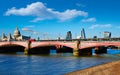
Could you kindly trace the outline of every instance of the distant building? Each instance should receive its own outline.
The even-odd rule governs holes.
[[[7,41],[7,37],[3,32],[2,35],[1,40],[3,41]]]
[[[104,38],[111,38],[111,32],[105,31],[104,34]]]
[[[94,39],[98,38],[96,37],[98,36],[93,36]]]
[[[80,39],[82,37],[78,36],[77,35],[76,39]]]
[[[6,36],[3,32],[2,35],[1,41],[10,41],[14,40],[9,32],[8,36]]]
[[[82,28],[81,33],[81,39],[86,39],[85,32],[84,28]]]
[[[22,35],[21,34],[18,28],[17,26],[16,31],[15,29],[13,36],[14,36],[13,38],[9,32],[8,36],[6,36],[3,32],[2,34],[1,41],[9,41],[18,40],[16,41],[29,40],[30,38],[30,37]]]
[[[72,35],[71,31],[68,31],[66,36],[66,40],[72,40]]]
[[[10,41],[14,40],[9,32],[7,39],[9,41]]]
[[[17,26],[16,30],[15,30],[13,35],[15,40],[19,40],[18,39],[21,35],[20,31],[19,30]]]
[[[17,26],[16,30],[15,30],[13,35],[15,40],[19,40],[20,41],[25,40],[29,40],[30,38],[30,37],[22,35],[21,34]]]
[[[37,39],[39,42],[40,38],[40,37],[38,37]]]

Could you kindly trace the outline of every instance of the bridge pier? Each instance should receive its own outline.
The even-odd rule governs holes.
[[[29,55],[29,51],[31,47],[31,41],[26,42],[28,43],[28,46],[24,49],[24,53],[25,55]]]
[[[74,49],[73,54],[75,56],[91,56],[92,54],[92,49],[88,48],[86,49],[81,49],[77,50],[79,49]]]
[[[75,43],[75,47],[77,48],[74,48],[73,53],[74,56],[91,56],[92,54],[92,48],[80,49],[80,41],[76,41]]]
[[[79,56],[79,49],[80,41],[78,40],[79,41],[75,41],[75,48],[73,50],[73,55],[75,56]]]
[[[106,54],[107,52],[107,47],[101,46],[103,47],[95,47],[95,49],[94,49],[96,54]]]
[[[29,49],[27,48],[24,49],[24,54],[27,55],[29,54]]]
[[[74,49],[73,52],[74,57],[75,56],[79,56],[79,50],[78,49]]]

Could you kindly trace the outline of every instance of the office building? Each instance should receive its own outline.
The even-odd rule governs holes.
[[[104,38],[111,38],[111,32],[105,31],[104,34]]]
[[[86,39],[85,32],[84,28],[82,28],[81,33],[81,39]]]
[[[68,31],[66,36],[66,40],[72,40],[72,35],[71,31]]]

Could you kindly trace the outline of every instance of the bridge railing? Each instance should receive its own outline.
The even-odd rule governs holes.
[[[81,41],[120,41],[120,38],[89,38],[87,39],[81,39]]]
[[[85,39],[73,39],[69,40],[63,39],[58,39],[46,40],[34,40],[39,42],[50,41],[64,41],[65,43],[65,41],[69,42],[74,41],[120,41],[120,38],[89,38]],[[22,40],[23,42],[28,41],[30,40]],[[0,42],[7,42],[5,41],[4,41],[0,40]],[[9,40],[12,41],[17,41],[15,40]]]
[[[99,41],[97,42],[101,41],[105,41],[103,42],[108,41],[120,41],[120,38],[89,38],[85,39],[74,39],[68,40],[64,39],[56,40],[58,39],[52,40],[35,40],[39,42],[50,41],[57,41],[68,42],[81,41],[97,41],[95,42]]]

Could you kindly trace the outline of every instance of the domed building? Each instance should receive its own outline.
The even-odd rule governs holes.
[[[17,26],[16,30],[15,30],[13,35],[15,40],[21,41],[24,40],[29,40],[30,38],[30,37],[22,35],[21,34]]]
[[[21,34],[17,26],[16,30],[14,31],[13,37],[11,35],[9,32],[8,36],[6,36],[4,33],[2,33],[2,37],[0,38],[0,41],[25,41],[25,40],[29,40],[30,38],[29,36],[25,36],[20,34]],[[13,38],[14,37],[14,38]]]
[[[18,30],[18,26],[14,32],[14,39],[16,39],[21,36],[20,31]]]

